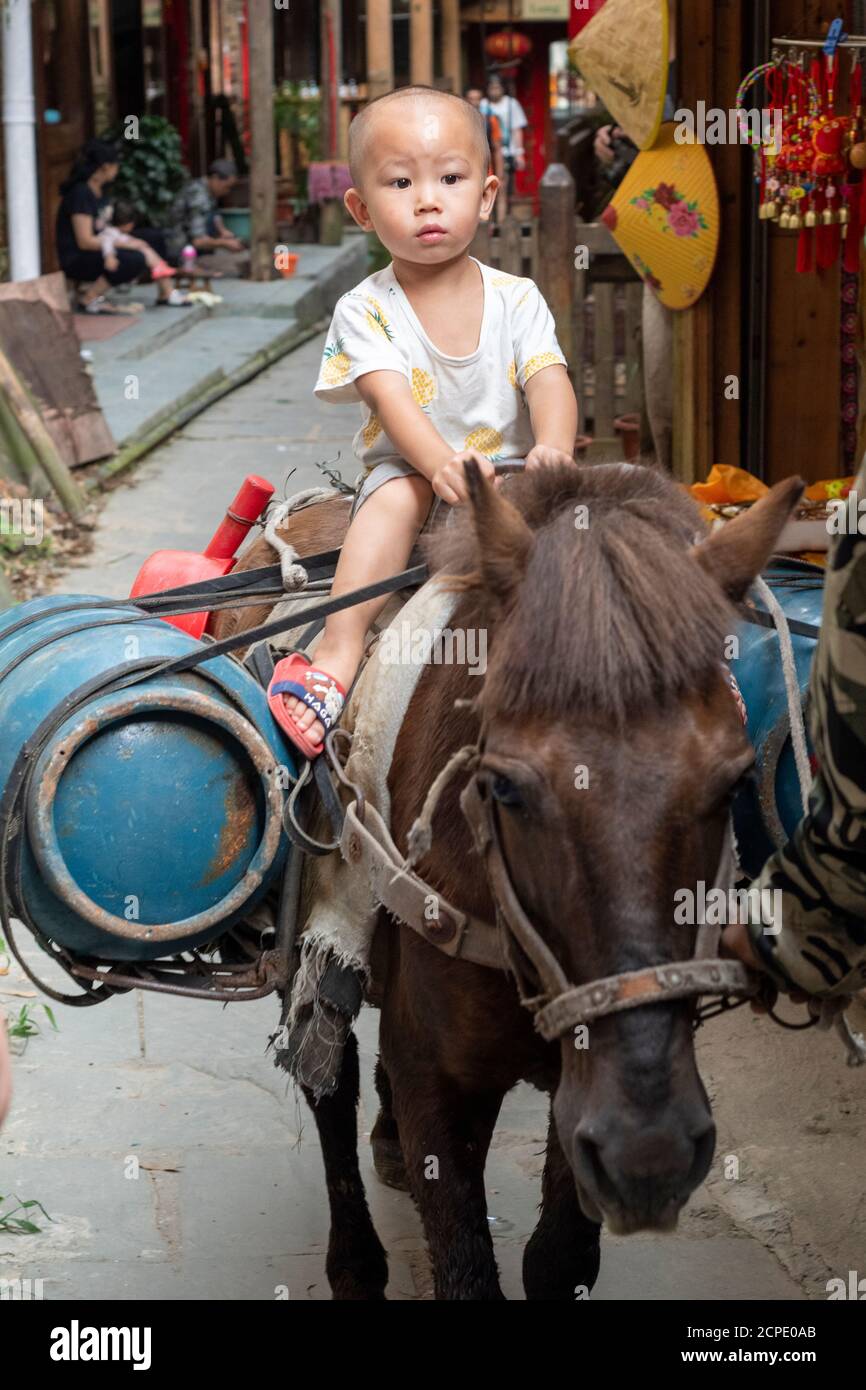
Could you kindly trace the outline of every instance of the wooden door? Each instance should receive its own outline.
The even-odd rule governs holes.
[[[67,176],[77,154],[92,132],[93,111],[90,72],[90,43],[87,0],[41,0],[33,9],[34,74],[37,112],[37,142],[40,180],[42,273],[57,269],[55,242],[55,218],[60,199],[59,186]]]

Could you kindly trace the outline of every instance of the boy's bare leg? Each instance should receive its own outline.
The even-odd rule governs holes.
[[[378,581],[405,568],[416,539],[429,513],[433,498],[432,486],[420,474],[395,479],[381,485],[363,505],[352,522],[343,545],[332,588],[332,598]],[[386,595],[329,615],[313,664],[335,678],[347,691],[362,660],[367,630],[390,597]],[[321,742],[325,730],[311,708],[292,696],[283,696],[285,707],[294,717],[300,729],[315,743]]]

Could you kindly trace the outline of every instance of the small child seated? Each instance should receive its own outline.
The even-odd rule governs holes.
[[[112,272],[118,269],[119,261],[116,253],[118,249],[136,250],[143,255],[152,279],[156,280],[176,275],[176,271],[165,261],[143,240],[132,235],[137,220],[136,211],[131,204],[118,201],[113,210],[111,221],[106,224],[98,234],[105,269]]]
[[[436,498],[455,506],[468,501],[464,464],[473,459],[486,477],[494,477],[496,459],[525,457],[527,468],[572,461],[577,428],[577,404],[549,309],[533,280],[503,274],[467,254],[479,222],[490,218],[500,180],[491,174],[485,118],[464,98],[415,85],[376,98],[350,123],[349,161],[353,184],[343,197],[346,207],[363,230],[374,230],[393,258],[387,268],[371,275],[337,301],[314,394],[336,403],[361,401],[361,425],[352,443],[363,468],[332,589],[334,598],[403,570]],[[272,714],[307,758],[319,756],[362,659],[367,631],[387,600],[383,597],[329,615],[313,664],[297,652],[278,662],[268,693]]]

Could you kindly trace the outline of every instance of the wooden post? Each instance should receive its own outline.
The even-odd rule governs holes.
[[[573,346],[574,242],[575,218],[575,183],[569,171],[562,164],[551,164],[546,169],[539,186],[540,202],[538,242],[542,250],[539,260],[539,286],[554,317],[558,341],[569,364],[569,371],[573,381],[580,365],[575,362]]]
[[[342,70],[341,0],[321,0],[321,78],[320,82],[321,100],[321,158],[326,161],[336,161],[339,157],[339,86]],[[320,205],[319,243],[325,245],[341,245],[344,218],[344,206],[339,198],[327,198]]]
[[[716,401],[713,393],[714,319],[712,285],[698,303],[691,308],[676,313],[674,319],[674,406],[673,410],[672,473],[678,481],[688,484],[704,479],[713,461],[713,439]],[[715,47],[717,35],[715,0],[696,0],[679,8],[678,54],[687,56],[678,66],[681,102],[688,109],[695,109],[697,101],[715,93]]]
[[[320,11],[320,31],[321,35],[320,74],[321,111],[320,126],[321,159],[327,161],[337,159],[339,85],[342,67],[342,47],[341,6],[338,0],[321,0]]]
[[[197,173],[205,172],[207,161],[207,147],[204,102],[200,89],[200,58],[203,47],[203,35],[201,9],[202,0],[191,0],[190,11],[191,24],[190,29],[190,46],[189,57],[192,124],[193,166]]]
[[[433,17],[431,0],[411,0],[410,7],[410,82],[428,85],[433,84]]]
[[[367,84],[368,102],[394,89],[394,81],[392,13],[391,0],[367,0],[366,46],[367,58]]]
[[[442,57],[443,77],[446,84],[455,95],[462,95],[462,74],[460,36],[460,7],[459,0],[441,0],[441,13]]]
[[[276,221],[274,91],[274,57],[273,38],[274,8],[269,4],[249,6],[250,53],[250,92],[251,161],[250,172],[251,239],[251,279],[258,281],[267,281],[274,277],[274,258],[277,236]]]

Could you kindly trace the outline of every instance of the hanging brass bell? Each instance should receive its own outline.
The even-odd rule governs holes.
[[[839,211],[838,218],[839,223],[844,226],[850,222],[850,211],[847,206],[843,206]]]
[[[834,211],[830,207],[823,209],[822,217],[822,221],[825,226],[830,226],[834,224],[836,219]]]
[[[814,209],[809,209],[805,215],[804,221],[806,228],[812,229],[817,226],[817,215]]]
[[[779,218],[779,227],[787,231],[790,227],[791,215],[787,208],[782,211],[782,212]]]
[[[774,199],[766,203],[766,219],[776,221],[779,216],[779,203]]]
[[[797,212],[794,212],[791,216],[789,222],[789,229],[793,231],[797,231],[801,229],[803,225],[803,220]]]

